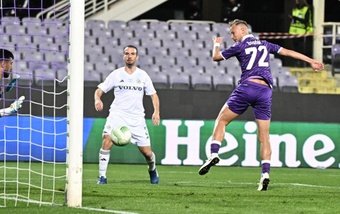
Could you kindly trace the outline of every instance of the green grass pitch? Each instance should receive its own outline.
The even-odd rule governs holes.
[[[85,164],[83,176],[83,208],[79,209],[69,208],[65,206],[38,206],[34,204],[18,203],[18,207],[11,207],[11,201],[7,200],[7,207],[0,209],[1,213],[103,213],[99,210],[114,213],[164,214],[201,213],[216,214],[221,213],[301,213],[340,213],[340,175],[339,169],[326,169],[272,168],[269,190],[265,192],[256,191],[260,173],[260,168],[230,167],[213,167],[207,175],[201,177],[197,173],[199,166],[158,166],[160,177],[160,185],[150,185],[146,165],[109,164],[108,173],[108,185],[97,185],[96,180],[98,172],[98,164]],[[7,183],[7,190],[16,190]],[[36,192],[32,191],[31,197],[37,197]],[[63,189],[63,184],[57,184],[57,188]],[[4,199],[0,199],[0,204],[4,204]],[[2,185],[1,193],[5,192]],[[61,194],[55,197],[62,197]]]

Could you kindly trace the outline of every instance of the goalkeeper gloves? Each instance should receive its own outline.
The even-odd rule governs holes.
[[[0,109],[0,116],[7,116],[11,114],[16,113],[22,106],[22,104],[25,98],[25,96],[21,96],[21,97],[13,102],[10,106],[10,107],[4,109]]]

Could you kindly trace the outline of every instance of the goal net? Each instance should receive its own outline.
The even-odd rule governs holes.
[[[26,96],[22,107],[17,113],[0,118],[0,207],[36,205],[58,205],[81,206],[81,187],[82,147],[82,109],[82,97],[83,83],[82,68],[83,60],[81,51],[83,47],[77,47],[80,53],[74,53],[75,45],[81,45],[83,34],[82,30],[75,32],[71,26],[80,20],[80,28],[83,20],[82,14],[75,14],[74,6],[84,7],[80,0],[78,5],[73,5],[75,0],[66,1],[56,0],[21,1],[15,0],[0,0],[0,48],[11,51],[14,56],[12,73],[6,78],[1,72],[1,108],[5,108],[21,96]],[[80,43],[71,41],[76,35]],[[78,61],[73,61],[76,56]],[[76,62],[79,67],[74,66]]]

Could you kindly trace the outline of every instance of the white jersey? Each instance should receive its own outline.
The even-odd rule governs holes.
[[[125,67],[121,67],[111,72],[102,83],[97,86],[105,93],[106,93],[112,89],[114,89],[114,94],[115,98],[110,107],[110,112],[114,111],[115,113],[124,114],[128,117],[145,117],[143,102],[144,93],[149,96],[155,94],[156,92],[150,77],[145,71],[137,67],[135,71],[131,75],[125,71]]]

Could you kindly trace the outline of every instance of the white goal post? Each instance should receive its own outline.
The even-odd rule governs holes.
[[[0,208],[6,207],[39,206],[51,205],[56,206],[82,207],[83,145],[83,108],[84,74],[85,0],[67,0],[67,6],[60,8],[53,7],[57,1],[51,2],[35,1],[25,4],[16,0],[0,0],[0,49],[5,50],[12,54],[12,61],[13,69],[7,71],[10,75],[0,77],[0,100],[1,108],[7,107],[15,100],[22,96],[26,97],[19,111],[0,118]],[[38,12],[46,10],[47,4],[52,4],[49,10],[55,13],[61,12],[68,16],[63,18],[37,17]]]
[[[67,101],[68,105],[67,115],[68,119],[68,143],[67,166],[67,178],[66,189],[67,205],[70,207],[82,207],[82,185],[83,163],[83,110],[84,62],[84,30],[85,26],[84,13],[84,9],[85,5],[83,0],[70,0],[70,30],[69,39],[70,43],[69,50],[69,57],[68,72],[69,76],[68,85],[68,97]]]

